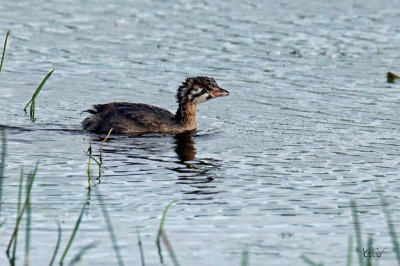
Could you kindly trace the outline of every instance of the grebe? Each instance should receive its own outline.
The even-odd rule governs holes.
[[[196,108],[197,104],[210,100],[210,99],[229,95],[229,91],[220,88],[213,78],[201,76],[187,78],[178,89],[176,96],[177,101],[179,105],[175,115],[165,109],[150,105],[139,103],[117,102],[93,105],[93,109],[84,111],[92,114],[81,122],[84,130],[90,131],[96,133],[108,133],[111,128],[113,128],[113,133],[126,134],[163,133],[170,134],[178,134],[192,131],[197,129],[196,114]]]

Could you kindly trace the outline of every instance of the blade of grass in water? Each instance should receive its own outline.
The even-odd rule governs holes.
[[[56,223],[57,225],[57,229],[58,235],[56,245],[54,250],[53,255],[49,264],[49,266],[52,266],[54,262],[58,252],[60,246],[62,234],[62,231],[61,226],[59,221],[54,217],[53,219]]]
[[[90,137],[90,142],[88,150],[86,153],[87,153],[89,158],[88,161],[87,176],[88,174],[88,189],[90,192],[91,188],[91,177],[90,173],[91,161],[92,145],[92,140]]]
[[[241,266],[247,266],[248,264],[248,255],[249,253],[247,249],[245,249],[242,253],[242,255]]]
[[[369,234],[368,238],[367,247],[365,248],[369,249],[372,249],[373,247],[373,239],[372,234]],[[367,258],[366,265],[368,266],[372,266],[372,261],[371,263],[372,256],[367,256]]]
[[[115,254],[117,259],[118,265],[124,265],[117,241],[111,222],[111,219],[110,219],[107,211],[104,205],[104,202],[100,193],[98,189],[96,189],[96,194],[99,200],[101,209],[106,223],[108,232],[109,232]]]
[[[6,139],[6,134],[4,130],[1,131],[2,139],[2,149],[1,153],[0,172],[0,228],[3,222],[2,219],[3,219],[2,214],[2,194],[4,178],[5,160],[7,148]]]
[[[71,261],[69,265],[74,265],[81,261],[82,256],[91,249],[95,248],[98,244],[97,242],[93,242],[85,246],[79,251],[77,255],[75,255],[73,259]]]
[[[29,102],[28,102],[24,108],[25,113],[27,108],[30,104],[30,118],[33,119],[34,119],[35,105],[35,100],[37,96],[46,82],[49,77],[50,77],[54,70],[54,69],[47,73],[47,74],[41,82],[37,88],[32,96],[32,97]]]
[[[13,231],[12,235],[6,250],[7,257],[11,263],[10,253],[10,249],[13,242],[14,241],[19,229],[19,225],[21,221],[23,215],[27,207],[29,201],[28,194],[25,199],[24,205],[23,206],[17,218],[16,224]],[[37,171],[39,163],[39,161],[38,161],[33,171],[30,175],[30,179],[29,177],[30,182],[27,188],[27,194],[29,193],[30,194]]]
[[[10,34],[10,30],[8,30],[5,38],[3,49],[2,56],[0,64],[0,73],[1,73],[3,62],[5,56],[5,52],[8,38]]]
[[[383,208],[383,210],[386,220],[387,225],[389,230],[389,234],[391,238],[394,251],[398,264],[399,266],[400,264],[400,252],[398,240],[397,236],[392,220],[390,212],[388,209],[388,204],[385,198],[382,194],[383,193],[379,192],[380,201]]]
[[[179,200],[172,200],[165,208],[163,212],[159,228],[156,242],[160,243],[161,234],[163,230],[163,225],[164,227],[165,220],[167,213],[168,210],[172,204],[177,202]]]
[[[20,212],[21,206],[22,186],[24,173],[22,166],[20,172],[19,186],[18,195],[17,212],[17,219]],[[16,251],[17,247],[18,233],[17,231],[13,245],[13,250],[11,260],[13,266],[15,263]]]
[[[180,265],[174,252],[171,244],[164,230],[163,232],[162,230],[161,234],[163,241],[165,245],[166,246],[172,261],[174,265],[174,266],[178,266]]]
[[[48,216],[56,223],[57,227],[58,234],[57,239],[56,245],[51,259],[50,261],[49,266],[53,265],[55,259],[61,242],[61,239],[62,231],[60,223],[56,217],[55,215],[48,211],[35,206],[31,206],[36,210],[40,211],[43,213],[47,216]]]
[[[363,266],[363,260],[362,247],[362,243],[361,228],[359,219],[358,214],[358,212],[356,204],[354,200],[351,200],[351,206],[353,218],[354,228],[356,235],[357,247],[357,251],[359,263],[360,266]]]
[[[351,235],[350,234],[348,242],[347,259],[347,264],[345,265],[350,266],[352,265],[352,261],[353,247],[353,236]]]
[[[304,262],[305,262],[309,265],[314,266],[323,266],[323,264],[321,263],[317,263],[313,261],[313,260],[306,256],[307,255],[302,254],[300,257],[302,258]]]
[[[90,154],[86,151],[84,151],[87,155],[97,163],[99,167],[101,166],[100,162]],[[89,169],[90,171],[90,168]]]
[[[25,242],[25,259],[24,266],[28,266],[30,261],[30,242],[31,222],[31,199],[30,201],[31,195],[30,191],[32,190],[28,189],[30,183],[30,179],[34,177],[30,176],[32,175],[28,176],[27,185],[27,190],[26,194],[27,202],[26,200],[27,205],[26,210],[26,223]]]
[[[77,232],[83,216],[83,214],[87,206],[87,201],[86,199],[83,205],[79,216],[73,229],[72,233],[65,249],[60,260],[59,264],[62,265],[71,245]]]
[[[108,139],[113,129],[114,128],[111,128],[108,133],[108,134],[101,143],[100,152],[100,164],[101,166],[103,162],[102,160],[103,156],[102,154],[103,150],[103,146],[104,142]]]
[[[161,219],[160,226],[159,228],[157,237],[156,242],[158,250],[158,252],[160,259],[160,263],[162,264],[164,263],[162,253],[160,241],[162,233],[165,220],[167,212],[169,208],[173,203],[177,202],[177,200],[172,200],[165,208],[163,212],[163,214]]]
[[[140,252],[141,260],[141,265],[144,266],[145,266],[144,254],[143,249],[142,243],[138,227],[137,230],[137,232],[138,244]]]

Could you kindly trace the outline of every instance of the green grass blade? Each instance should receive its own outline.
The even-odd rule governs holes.
[[[30,116],[33,120],[34,119],[35,111],[35,100],[32,100],[32,102],[30,106]]]
[[[373,247],[373,239],[372,234],[369,234],[368,239],[367,245],[367,249],[372,249]],[[371,263],[372,257],[373,256],[367,256],[366,266],[372,266],[372,261]]]
[[[174,265],[174,266],[178,266],[180,265],[174,252],[171,244],[164,230],[163,232],[162,230],[161,234],[163,241],[165,245],[166,246],[172,261]]]
[[[140,234],[138,228],[137,229],[137,234],[138,244],[140,252],[141,260],[141,265],[144,266],[145,266],[145,262],[143,248],[141,239]]]
[[[60,246],[62,235],[62,231],[60,223],[56,217],[54,215],[48,214],[55,222],[57,226],[57,231],[58,233],[56,245],[51,259],[49,265],[50,266],[52,266],[54,262],[58,252]]]
[[[0,64],[0,73],[1,73],[3,62],[5,56],[5,52],[8,38],[10,34],[10,30],[8,30],[5,38],[3,49],[2,56]]]
[[[24,108],[25,113],[27,108],[30,104],[30,116],[33,120],[34,116],[35,106],[35,100],[37,96],[40,92],[42,88],[48,79],[51,75],[53,73],[54,69],[47,73],[47,74],[41,82],[37,88],[32,96],[32,97],[29,102],[28,102]]]
[[[26,219],[26,224],[25,243],[25,259],[24,266],[29,266],[30,258],[30,241],[31,223],[31,204],[29,199],[26,211],[27,214]]]
[[[100,152],[100,166],[101,166],[103,162],[102,157],[103,159],[103,146],[104,142],[108,139],[113,129],[114,128],[111,128],[108,133],[108,134],[101,143]]]
[[[156,241],[158,252],[159,257],[160,259],[160,263],[163,264],[164,262],[164,261],[161,248],[160,240],[162,235],[163,229],[163,228],[165,221],[166,215],[169,208],[172,204],[178,201],[179,200],[172,200],[165,208],[163,212],[162,217],[160,223],[160,224]]]
[[[172,200],[165,208],[163,212],[159,228],[157,237],[156,242],[159,243],[160,241],[161,236],[163,229],[163,225],[164,227],[165,220],[168,210],[172,204],[177,202],[179,200]]]
[[[24,174],[23,167],[21,167],[20,173],[19,186],[18,195],[17,212],[17,219],[20,212],[21,207],[22,189],[23,178]],[[13,244],[13,248],[11,260],[13,265],[15,264],[16,253],[18,236],[18,231],[17,233]]]
[[[31,207],[43,213],[47,216],[48,216],[56,223],[57,227],[58,235],[56,244],[52,257],[50,261],[49,266],[52,266],[56,257],[61,241],[61,237],[62,233],[61,226],[60,222],[58,220],[55,215],[48,211],[44,209],[42,209],[33,205]]]
[[[400,264],[400,252],[398,240],[397,236],[392,220],[390,212],[388,208],[388,204],[385,198],[382,194],[383,193],[379,192],[380,201],[382,206],[389,232],[390,237],[391,237],[393,248],[398,264],[399,266]]]
[[[88,176],[88,190],[90,193],[91,189],[91,176],[90,172],[91,162],[92,144],[92,138],[90,138],[90,144],[87,152],[86,153],[88,156],[89,157],[88,162],[87,174]]]
[[[303,261],[309,265],[314,266],[323,266],[323,264],[321,263],[317,263],[315,262],[307,256],[303,254],[300,256],[303,260]]]
[[[241,266],[247,266],[248,264],[248,255],[249,253],[247,249],[244,249],[242,253]]]
[[[98,189],[96,189],[96,194],[99,200],[101,209],[105,220],[108,232],[109,232],[110,238],[112,242],[113,247],[117,260],[119,266],[124,265],[117,241],[112,225],[111,220],[106,209],[104,205],[105,205],[101,195]]]
[[[4,177],[5,164],[5,160],[7,149],[7,145],[6,134],[4,130],[1,131],[2,139],[2,149],[1,153],[0,172],[0,228],[3,222],[2,219],[2,196],[3,186],[5,175]]]
[[[98,244],[97,242],[93,242],[85,246],[74,256],[69,265],[74,265],[81,261],[82,256],[86,253],[91,249],[95,248]]]
[[[346,265],[348,266],[351,266],[352,265],[352,261],[353,247],[353,237],[354,236],[350,235],[348,241],[347,259],[347,261]]]
[[[6,252],[8,258],[11,264],[12,260],[10,257],[10,249],[13,242],[14,241],[19,229],[19,225],[21,221],[23,215],[28,206],[30,194],[36,174],[38,169],[39,161],[38,161],[33,171],[30,175],[29,179],[30,181],[27,188],[27,196],[26,196],[24,204],[17,218],[16,224],[13,231],[11,238],[7,247]]]
[[[56,218],[53,218],[57,225],[57,231],[58,233],[56,245],[54,250],[53,255],[50,261],[49,266],[52,266],[54,262],[58,252],[60,246],[62,234],[62,231],[60,223]]]
[[[354,200],[351,200],[351,204],[352,214],[353,218],[354,228],[356,235],[357,247],[357,251],[359,263],[360,266],[363,266],[363,261],[362,246],[362,242],[361,227],[359,219],[358,212],[356,204]]]
[[[27,202],[26,200],[27,205],[26,210],[26,225],[25,244],[25,260],[24,264],[25,266],[29,266],[30,262],[30,245],[31,225],[31,186],[29,189],[29,186],[34,183],[32,182],[31,184],[31,180],[32,178],[33,180],[34,176],[33,174],[28,176],[27,185],[27,190],[26,194]]]
[[[97,163],[100,168],[101,166],[101,165],[99,161],[94,157],[86,151],[83,152],[86,154]],[[88,170],[90,170],[90,165],[89,168]]]
[[[63,266],[64,260],[69,250],[72,243],[77,232],[83,216],[83,214],[87,206],[87,201],[86,199],[83,205],[79,216],[73,229],[72,233],[65,249],[60,260],[59,264]]]

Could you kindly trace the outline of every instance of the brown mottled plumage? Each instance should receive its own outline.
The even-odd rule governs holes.
[[[93,105],[93,109],[85,111],[91,113],[91,116],[82,121],[83,129],[97,133],[106,133],[113,127],[113,133],[132,134],[159,133],[178,134],[195,130],[197,128],[196,117],[196,105],[210,99],[222,96],[228,96],[229,92],[219,87],[215,80],[212,78],[201,76],[187,78],[178,89],[176,96],[179,105],[175,115],[167,110],[151,105],[139,103],[117,102]]]

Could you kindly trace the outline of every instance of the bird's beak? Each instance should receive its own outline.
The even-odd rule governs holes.
[[[218,87],[213,87],[213,88],[210,93],[211,97],[214,98],[215,98],[223,96],[228,96],[229,94],[230,93],[226,90]]]

